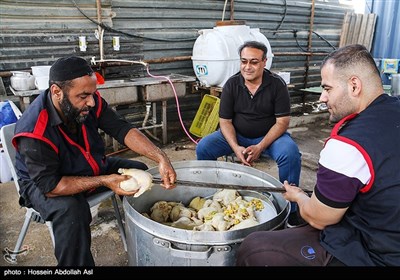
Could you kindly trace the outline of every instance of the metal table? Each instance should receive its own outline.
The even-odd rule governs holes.
[[[107,101],[113,106],[124,104],[134,103],[138,101],[142,101],[146,103],[146,116],[143,125],[140,129],[145,130],[152,129],[155,136],[157,127],[162,129],[162,138],[161,143],[167,144],[167,100],[171,99],[175,99],[175,95],[181,97],[186,95],[186,87],[187,83],[191,83],[196,81],[195,77],[176,74],[171,74],[166,77],[173,83],[174,89],[164,77],[151,77],[137,78],[126,80],[112,80],[108,81],[103,85],[99,85],[98,89]],[[18,91],[9,86],[14,95],[20,97],[20,103],[21,111],[24,111],[29,105],[32,97],[39,95],[42,90],[36,90]],[[162,122],[158,123],[156,116],[156,102],[161,102],[162,106],[161,113]],[[151,116],[148,114],[152,111]]]
[[[174,89],[171,85],[165,78],[159,77],[150,77],[131,79],[138,88],[139,100],[146,102],[146,108],[152,107],[152,116],[151,121],[152,125],[147,126],[144,121],[142,129],[146,130],[153,127],[153,133],[149,133],[155,136],[157,127],[161,127],[162,131],[162,143],[167,144],[167,99],[174,99],[176,93],[176,97],[181,97],[186,95],[186,83],[196,81],[196,77],[187,76],[176,74],[171,74],[166,77],[173,83]],[[161,114],[162,119],[160,124],[157,124],[156,111],[156,102],[161,102],[162,105]],[[146,119],[149,111],[147,108]]]
[[[36,89],[32,90],[30,90],[20,91],[16,90],[10,86],[10,89],[13,94],[18,97],[19,97],[20,103],[20,108],[22,112],[28,107],[31,101],[31,97],[35,97],[40,94],[41,90]]]

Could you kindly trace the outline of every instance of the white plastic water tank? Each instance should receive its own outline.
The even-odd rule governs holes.
[[[195,74],[202,86],[210,87],[211,86],[217,86],[222,87],[229,77],[240,71],[240,59],[238,49],[244,42],[252,40],[261,42],[265,44],[267,48],[267,62],[265,68],[270,69],[272,63],[273,55],[268,39],[259,31],[259,28],[251,28],[243,23],[245,21],[222,21],[217,23],[217,26],[212,29],[207,29],[199,30],[200,35],[196,40],[193,47],[192,63]]]

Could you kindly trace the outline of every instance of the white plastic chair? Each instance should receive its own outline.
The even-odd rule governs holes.
[[[53,245],[54,247],[54,236],[51,221],[44,221],[44,220],[37,211],[32,208],[25,207],[26,211],[24,223],[22,227],[16,244],[14,250],[7,255],[5,255],[6,260],[11,263],[17,263],[17,255],[19,254],[31,220],[41,223],[46,223],[49,229]],[[18,179],[15,167],[15,156],[16,152],[11,142],[12,138],[14,135],[15,123],[3,126],[0,131],[0,136],[6,157],[18,194],[19,196],[19,188]],[[111,198],[121,237],[126,252],[127,250],[125,231],[122,220],[117,201],[115,193],[111,190],[107,190],[107,191],[92,195],[87,198],[90,207],[96,206],[107,199]]]

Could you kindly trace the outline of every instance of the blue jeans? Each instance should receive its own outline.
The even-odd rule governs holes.
[[[291,137],[289,133],[285,132],[282,136],[277,139],[266,149],[262,152],[262,156],[272,158],[277,164],[279,172],[279,181],[284,182],[284,180],[299,186],[301,167],[301,154],[297,145]],[[233,151],[219,129],[201,139],[196,146],[196,154],[197,160],[217,160],[219,157],[232,154]],[[253,138],[247,138],[237,133],[237,140],[239,145],[245,147],[258,144],[265,137]],[[291,203],[291,213],[297,210],[297,203]]]

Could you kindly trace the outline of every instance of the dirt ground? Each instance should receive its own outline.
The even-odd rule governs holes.
[[[0,245],[3,255],[0,261],[0,267],[7,268],[34,266],[55,266],[56,262],[49,233],[46,225],[32,222],[29,228],[23,244],[29,250],[18,256],[17,264],[10,264],[5,260],[4,255],[7,249],[13,250],[24,219],[25,210],[18,206],[16,189],[13,182],[0,184]],[[328,116],[325,112],[320,114],[292,118],[290,132],[300,148],[302,156],[301,186],[311,190],[315,184],[315,178],[319,153],[322,148],[324,140],[329,136],[331,126],[328,122]],[[92,225],[92,250],[97,267],[112,267],[129,266],[128,259],[128,253],[124,250],[110,201],[101,205],[96,219]],[[160,146],[168,155],[172,162],[195,160],[195,144],[187,138],[180,138],[164,146]],[[254,168],[262,170],[277,178],[277,168],[275,162],[265,159],[255,164]],[[135,159],[145,162],[152,168],[156,164],[142,157],[135,157]],[[128,157],[134,157],[126,152],[120,155]]]

